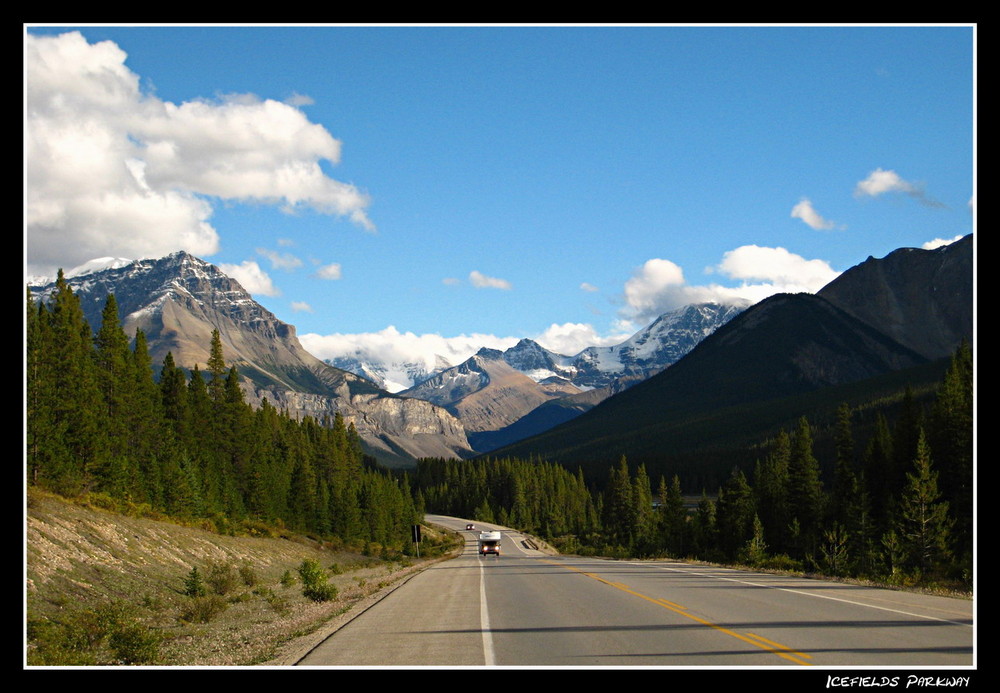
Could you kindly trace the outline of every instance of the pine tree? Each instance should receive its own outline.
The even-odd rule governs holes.
[[[755,511],[752,491],[742,470],[734,468],[729,478],[721,489],[716,506],[716,523],[718,530],[720,548],[729,559],[735,558],[738,552],[752,536],[754,529],[754,519],[758,517]]]
[[[937,472],[933,471],[930,455],[925,436],[920,432],[912,472],[907,474],[907,484],[901,500],[899,534],[909,559],[909,563],[923,574],[927,573],[936,565],[949,556],[949,535],[953,522],[948,515],[948,502],[942,501],[937,484]]]
[[[783,553],[789,550],[788,528],[792,518],[788,502],[789,485],[788,468],[791,452],[791,441],[786,431],[782,430],[778,434],[772,451],[764,460],[758,463],[755,470],[754,489],[757,511],[764,527],[765,538],[772,551]]]
[[[224,359],[220,333],[218,329],[213,329],[210,348],[210,356],[207,365],[207,371],[210,377],[208,388],[210,399],[216,403],[220,403],[224,400],[225,392],[225,375],[227,371]]]
[[[57,275],[56,288],[49,310],[38,316],[48,324],[38,326],[36,335],[45,339],[39,344],[34,364],[42,381],[34,391],[37,420],[28,419],[29,439],[33,444],[35,459],[29,461],[34,479],[60,494],[73,495],[86,490],[93,483],[95,471],[106,463],[106,439],[104,435],[104,415],[93,351],[93,333],[83,314],[78,297],[72,292],[61,269]]]
[[[954,529],[955,551],[971,575],[973,545],[973,432],[974,392],[972,352],[968,344],[963,342],[954,355],[945,377],[939,389],[931,412],[927,438],[939,471],[943,498],[948,502],[956,522]]]
[[[823,513],[823,495],[819,472],[819,464],[813,453],[813,441],[810,427],[806,417],[801,417],[793,440],[789,465],[789,506],[793,520],[797,520],[800,532],[800,550],[806,554],[813,553],[818,539]]]
[[[830,502],[830,520],[841,525],[852,536],[857,530],[856,525],[859,514],[858,501],[859,488],[854,465],[854,445],[851,427],[851,410],[847,404],[842,404],[837,411],[837,424],[835,436],[836,452],[833,486]]]

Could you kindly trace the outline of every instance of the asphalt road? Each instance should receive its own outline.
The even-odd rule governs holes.
[[[466,520],[428,515],[428,521],[463,531],[467,538],[464,555],[426,569],[346,625],[299,662],[302,666],[524,666],[855,667],[960,667],[973,665],[973,603],[969,601],[667,561],[617,561],[549,556],[529,547],[518,533],[503,529],[502,557],[479,557],[475,548],[478,530],[495,528],[479,524],[474,532],[465,531]]]

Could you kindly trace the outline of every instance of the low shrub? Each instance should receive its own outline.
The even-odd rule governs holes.
[[[207,623],[211,621],[228,608],[228,601],[220,595],[213,594],[205,596],[192,598],[183,606],[179,618],[182,622],[193,623]]]

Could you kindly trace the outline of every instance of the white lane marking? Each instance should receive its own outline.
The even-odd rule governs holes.
[[[747,580],[721,576],[696,570],[690,570],[660,566],[655,566],[657,569],[706,577],[724,581],[728,581],[758,587],[762,587],[820,599],[825,599],[869,608],[894,613],[930,620],[948,623],[961,626],[972,627],[972,623],[965,623],[951,619],[943,618],[862,602],[785,587],[779,587]],[[648,564],[631,564],[638,565],[650,566]]]
[[[495,665],[495,657],[489,619],[483,560],[480,558],[480,616],[483,645],[484,658],[486,667]]]

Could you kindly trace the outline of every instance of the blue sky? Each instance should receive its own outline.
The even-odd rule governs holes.
[[[279,319],[295,324],[305,346],[324,359],[349,348],[444,353],[453,360],[481,345],[499,346],[526,336],[568,354],[594,343],[617,343],[664,311],[695,300],[757,299],[780,290],[813,290],[867,257],[952,239],[973,232],[975,183],[975,28],[968,26],[890,27],[89,27],[25,27],[26,275],[53,273],[97,257],[156,257],[184,248],[232,273]]]

